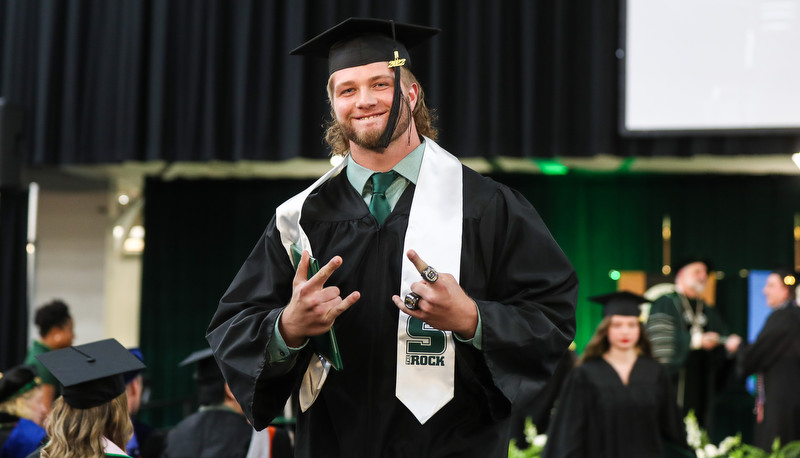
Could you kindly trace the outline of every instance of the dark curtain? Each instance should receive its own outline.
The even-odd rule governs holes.
[[[156,405],[172,399],[176,402],[147,412],[147,419],[157,425],[172,425],[181,419],[183,407],[178,401],[196,393],[192,378],[195,367],[178,367],[178,363],[194,351],[208,348],[205,332],[220,299],[247,256],[253,248],[277,206],[314,182],[299,180],[252,181],[164,181],[148,179],[145,188],[145,223],[147,227],[142,272],[141,329],[140,344],[148,365],[147,374],[152,383],[152,399]]]
[[[491,2],[480,0],[230,0],[0,0],[0,63],[0,95],[28,110],[31,128],[30,164],[86,164],[155,159],[189,161],[325,157],[326,148],[321,141],[322,125],[329,113],[324,86],[327,78],[325,62],[287,55],[290,49],[349,16],[372,16],[440,27],[444,31],[414,53],[414,69],[440,117],[441,143],[459,157],[519,156],[524,157],[589,156],[603,153],[621,156],[687,156],[695,154],[791,154],[800,148],[799,135],[760,135],[624,138],[617,133],[618,99],[620,1],[590,0],[584,2],[516,0]]]
[[[28,196],[27,189],[0,187],[0,358],[0,372],[11,367],[22,363],[27,351],[28,315],[26,256],[27,216]]]
[[[740,269],[766,269],[791,264],[793,253],[793,214],[800,212],[800,182],[795,177],[765,176],[590,175],[576,174],[557,176],[510,174],[493,177],[523,193],[535,206],[576,269],[580,280],[576,343],[581,351],[601,318],[601,307],[588,302],[585,298],[617,289],[608,274],[611,269],[659,272],[661,267],[661,226],[663,215],[671,215],[673,255],[699,255],[711,258],[726,277],[718,281],[717,306],[732,331],[746,336],[747,304],[747,280],[739,275]],[[145,184],[147,237],[144,257],[141,344],[149,358],[154,400],[179,397],[191,392],[190,370],[175,367],[189,352],[205,347],[204,332],[222,294],[263,231],[277,204],[309,185],[311,181],[160,181],[153,178]],[[151,413],[158,424],[172,424],[180,417],[179,408]]]

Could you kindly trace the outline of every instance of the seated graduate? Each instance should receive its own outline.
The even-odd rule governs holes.
[[[134,431],[133,435],[126,445],[126,450],[128,454],[134,458],[145,456],[146,445],[154,430],[151,426],[141,421],[137,416],[142,400],[144,389],[144,381],[141,369],[124,373],[124,379],[126,386],[127,405]],[[129,348],[129,352],[142,362],[145,362],[140,348]]]
[[[4,416],[0,421],[0,458],[24,458],[37,449],[46,436],[46,430],[42,427],[47,411],[42,401],[42,389],[36,368],[30,365],[22,365],[11,368],[0,375],[0,414]]]
[[[664,456],[666,441],[680,449],[690,450],[686,444],[685,431],[666,371],[651,355],[650,345],[639,317],[639,304],[648,301],[643,297],[627,292],[617,292],[589,298],[604,306],[604,317],[586,347],[580,363],[570,374],[561,392],[544,451],[544,457],[643,458]]]
[[[113,338],[36,355],[40,362],[52,373],[62,386],[62,397],[55,400],[46,427],[50,441],[33,457],[52,458],[74,457],[95,458],[108,456],[129,457],[122,449],[131,437],[133,430],[128,412],[123,373],[144,368],[144,364]]]
[[[195,376],[198,386],[198,394],[199,410],[183,420],[168,433],[166,439],[166,447],[162,456],[166,458],[225,458],[246,457],[253,430],[243,413],[242,409],[232,394],[209,348],[194,352],[178,365],[182,367],[197,362],[197,369]]]

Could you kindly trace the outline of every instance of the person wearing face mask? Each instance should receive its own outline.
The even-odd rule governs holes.
[[[624,291],[589,298],[604,306],[604,317],[584,351],[579,364],[570,374],[561,392],[544,451],[544,457],[574,458],[589,457],[640,458],[664,456],[666,448],[689,451],[681,418],[666,370],[651,357],[650,343],[639,319],[639,304],[648,301],[643,297]]]
[[[800,438],[800,393],[795,386],[800,378],[800,312],[796,300],[797,274],[784,270],[775,270],[768,276],[763,291],[767,304],[773,311],[766,321],[755,342],[751,344],[743,344],[738,356],[739,370],[742,375],[759,373],[758,393],[756,406],[755,445],[769,451],[775,439],[780,439],[782,445]]]
[[[653,355],[657,360],[666,365],[675,389],[678,403],[685,414],[693,409],[700,425],[710,430],[712,405],[718,373],[725,364],[726,357],[736,352],[741,339],[738,335],[729,333],[717,310],[705,303],[702,297],[711,269],[708,261],[697,258],[689,258],[675,266],[675,292],[661,296],[652,304],[646,329],[653,346]]]

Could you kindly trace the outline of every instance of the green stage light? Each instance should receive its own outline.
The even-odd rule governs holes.
[[[538,166],[543,174],[548,175],[563,175],[567,174],[569,170],[567,166],[554,159],[532,159]]]
[[[613,280],[615,281],[620,279],[621,278],[621,274],[620,271],[616,270],[613,270],[609,271],[609,277]]]

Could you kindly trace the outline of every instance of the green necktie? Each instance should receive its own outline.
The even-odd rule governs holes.
[[[372,198],[369,205],[369,209],[371,213],[376,219],[381,226],[390,213],[391,209],[387,199],[385,193],[394,180],[397,174],[393,171],[388,172],[376,173],[371,176],[373,187],[373,191]]]

